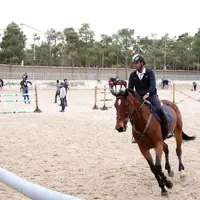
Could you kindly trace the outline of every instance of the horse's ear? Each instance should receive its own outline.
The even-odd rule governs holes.
[[[134,92],[132,89],[128,88],[126,90],[128,94],[129,91],[132,95]]]
[[[133,92],[134,91],[128,88],[126,89],[125,90],[125,95],[127,98],[129,91],[132,95]]]

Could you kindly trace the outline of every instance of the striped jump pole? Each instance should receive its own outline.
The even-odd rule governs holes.
[[[25,94],[21,93],[17,93],[19,94],[0,94],[0,97],[5,97],[18,96],[24,96],[29,95],[33,95],[36,93],[23,93]]]
[[[92,109],[98,109],[97,104],[97,89],[98,91],[97,87],[95,87],[94,92],[94,105]]]
[[[15,190],[20,193],[29,198],[33,200],[81,200],[81,199],[68,195],[55,191],[51,190],[36,184],[30,182],[2,168],[0,168],[0,182]]]
[[[106,106],[106,85],[104,85],[104,93],[103,91],[104,97],[102,101],[103,101],[103,108],[102,106],[101,110],[108,110],[108,108]]]
[[[0,100],[0,102],[29,102],[29,100]]]
[[[42,111],[39,109],[38,104],[38,99],[37,86],[35,84],[35,95],[36,109],[33,111],[37,113],[41,113]]]
[[[99,101],[103,101],[103,108],[102,106],[101,110],[108,110],[108,108],[112,108],[112,106],[106,106],[106,102],[111,101],[113,101],[113,99],[108,99],[107,96],[108,92],[109,94],[107,87],[106,89],[106,85],[104,85],[104,91],[102,93],[104,94],[104,98]]]
[[[172,98],[173,103],[177,103],[175,101],[175,89],[176,91],[175,83],[173,83],[173,98],[172,96],[173,100]]]
[[[21,110],[17,111],[4,111],[6,112],[2,111],[4,112],[0,112],[0,114],[7,114],[20,113],[33,113],[33,111],[30,111]]]
[[[106,87],[106,85],[104,85],[103,93],[102,91],[101,94],[103,94],[103,99],[100,99],[100,101],[103,101],[103,105],[100,109],[102,110],[108,110],[108,108],[113,108],[109,106],[106,106],[106,102],[111,101],[113,101],[113,99],[108,99],[107,97],[108,91]],[[95,86],[94,93],[94,105],[92,109],[99,109],[98,107],[97,104],[98,99],[97,101],[98,88],[96,87]]]

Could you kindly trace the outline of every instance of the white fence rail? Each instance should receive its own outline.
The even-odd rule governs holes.
[[[23,179],[16,175],[2,168],[0,168],[0,182],[4,183],[5,184],[11,188],[17,191],[27,197],[33,200],[82,200],[75,197],[61,193],[48,189],[36,184],[30,182],[24,179]]]

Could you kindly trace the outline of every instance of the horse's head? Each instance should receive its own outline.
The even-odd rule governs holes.
[[[127,88],[125,91],[120,90],[118,93],[112,90],[111,91],[111,92],[116,98],[115,104],[114,105],[116,109],[117,120],[116,125],[115,127],[118,132],[125,132],[127,128],[127,124],[130,116],[134,113],[134,106],[130,103],[130,99],[132,95]]]

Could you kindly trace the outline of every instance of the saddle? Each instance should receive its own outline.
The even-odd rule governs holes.
[[[153,106],[149,101],[145,101],[145,105],[147,105],[150,109],[151,113],[156,117],[159,122],[161,122],[161,119],[159,115],[159,111],[158,111],[157,107]],[[172,122],[174,119],[174,118],[171,112],[167,106],[163,105],[162,104],[162,108],[166,116],[168,123]]]

